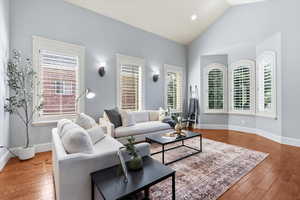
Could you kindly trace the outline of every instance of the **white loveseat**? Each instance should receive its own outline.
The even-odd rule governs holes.
[[[170,126],[170,125],[159,120],[159,111],[137,111],[131,113],[134,115],[135,121],[136,123],[132,126],[125,127],[123,126],[115,128],[114,124],[112,123],[111,122],[105,112],[104,112],[103,116],[104,117],[99,119],[99,123],[104,125],[105,127],[106,125],[107,133],[112,137],[118,139],[121,143],[125,143],[127,141],[126,139],[130,136],[134,136],[136,139],[136,141],[144,141],[146,135],[154,134],[159,133],[165,133],[170,132],[173,130]]]
[[[119,164],[117,153],[118,149],[123,146],[120,142],[108,135],[100,141],[94,145],[95,149],[95,153],[91,154],[77,153],[72,154],[68,154],[65,150],[61,139],[57,131],[57,128],[52,129],[52,151],[53,167],[55,186],[56,200],[91,200],[91,180],[90,173],[113,166]],[[150,149],[149,144],[146,143],[136,144],[137,149],[138,149],[141,156],[150,155]],[[129,157],[127,153],[123,153],[126,161]]]

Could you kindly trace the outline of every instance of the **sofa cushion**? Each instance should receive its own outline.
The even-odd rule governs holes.
[[[121,113],[122,121],[122,125],[125,127],[132,126],[136,124],[136,122],[135,117],[133,113],[128,111],[123,110],[119,113]]]
[[[118,109],[116,107],[115,109],[107,110],[105,110],[106,115],[111,123],[114,124],[115,128],[122,126],[122,121],[121,116]]]
[[[150,121],[148,122],[144,122],[135,124],[134,126],[126,127],[119,127],[115,129],[115,137],[121,137],[135,135],[143,134],[158,131],[170,129],[170,127],[168,124],[160,122],[161,121]]]
[[[149,112],[145,111],[135,111],[137,112],[132,112],[135,118],[136,123],[147,122],[149,121]]]
[[[91,139],[93,144],[95,144],[104,138],[105,136],[103,128],[101,126],[98,126],[94,127],[90,129],[86,130],[89,135]]]
[[[67,129],[67,127],[65,126],[63,131],[65,131],[65,133],[62,138],[62,141],[65,151],[70,154],[75,153],[84,153],[91,154],[95,152],[94,147],[90,137],[86,130],[85,130],[76,124],[74,124],[74,126],[78,126],[71,129]]]
[[[107,136],[101,140],[94,145],[96,155],[97,154],[106,154],[111,152],[115,152],[117,156],[117,150],[118,152],[119,148],[123,146],[120,142],[110,136]],[[104,160],[103,162],[105,162]]]
[[[97,126],[97,124],[95,120],[91,117],[83,113],[80,113],[77,117],[75,123],[82,127],[82,128],[86,129],[90,129],[96,126]]]

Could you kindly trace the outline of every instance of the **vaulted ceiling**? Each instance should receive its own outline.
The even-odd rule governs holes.
[[[163,37],[183,44],[187,44],[189,43],[202,33],[230,7],[235,5],[260,1],[263,0],[65,0],[65,1],[90,10],[141,29],[150,32],[154,33]]]

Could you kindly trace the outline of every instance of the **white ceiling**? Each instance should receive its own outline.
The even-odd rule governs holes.
[[[96,12],[100,14],[117,20],[133,26],[183,44],[188,44],[203,32],[231,6],[234,5],[252,2],[260,1],[262,0],[65,0],[65,1]],[[190,20],[193,14],[197,14],[197,19],[194,21]]]

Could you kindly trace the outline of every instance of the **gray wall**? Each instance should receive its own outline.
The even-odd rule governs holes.
[[[156,109],[164,104],[163,98],[164,94],[164,87],[163,74],[158,82],[154,83],[151,78],[152,74],[152,66],[160,67],[162,74],[163,64],[169,64],[181,66],[186,66],[186,47],[175,42],[171,41],[111,19],[72,5],[67,3],[62,0],[49,0],[45,1],[37,0],[28,0],[24,1],[16,0],[11,0],[11,47],[23,51],[26,55],[31,56],[32,48],[32,35],[36,35],[61,41],[82,45],[86,47],[86,62],[85,71],[86,87],[91,88],[97,95],[94,99],[86,101],[86,112],[96,119],[101,116],[104,109],[116,106],[116,61],[115,54],[119,53],[132,56],[144,57],[146,61],[146,109]],[[31,127],[31,134],[32,143],[37,144],[50,142],[51,138],[51,126],[45,127]],[[23,145],[24,141],[22,127],[16,119],[12,118],[11,123],[11,146]],[[105,77],[100,78],[97,72],[98,65],[101,60],[105,60],[107,64],[107,69]]]
[[[199,73],[200,75],[200,56],[208,54],[228,54],[228,59],[229,63],[241,58],[254,59],[259,52],[267,46],[283,53],[279,57],[279,92],[283,98],[278,98],[278,106],[280,111],[278,120],[247,116],[233,115],[229,116],[229,125],[235,125],[259,129],[286,137],[296,138],[300,138],[300,134],[297,133],[297,129],[298,115],[300,110],[298,98],[300,98],[300,90],[295,89],[300,83],[299,75],[300,71],[299,65],[300,61],[299,51],[300,47],[299,27],[296,22],[300,17],[300,13],[298,9],[300,6],[300,1],[296,0],[272,0],[259,3],[240,6],[229,9],[223,16],[202,35],[191,43],[188,48],[188,71],[189,83],[196,83],[200,84]],[[273,48],[269,41],[275,41]],[[276,33],[281,33],[281,39],[279,35]]]
[[[9,145],[9,117],[8,113],[5,113],[3,108],[5,101],[5,99],[8,95],[8,90],[5,85],[6,79],[5,72],[6,74],[6,66],[9,56],[9,35],[10,31],[9,24],[9,0],[0,0],[0,145],[5,145],[5,146]],[[1,149],[0,148],[0,161],[4,151],[5,150]]]

